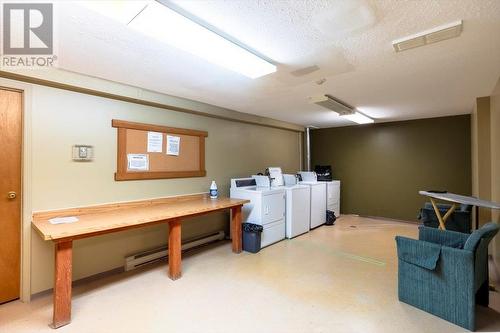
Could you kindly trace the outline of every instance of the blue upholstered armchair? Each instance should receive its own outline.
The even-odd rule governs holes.
[[[398,256],[398,290],[399,300],[409,304],[470,330],[475,330],[475,303],[488,307],[489,301],[488,258],[488,244],[497,233],[500,226],[496,223],[490,222],[471,234],[467,234],[431,228],[423,226],[419,227],[419,240],[396,236]]]

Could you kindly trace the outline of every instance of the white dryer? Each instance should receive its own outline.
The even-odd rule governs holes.
[[[304,185],[308,185],[310,188],[310,229],[320,226],[326,222],[327,199],[326,190],[326,183],[317,181],[316,174],[313,172],[304,172],[302,171],[298,173],[301,175],[302,179],[298,184]]]
[[[285,191],[283,187],[257,187],[255,179],[251,178],[240,178],[238,179],[231,179],[230,197],[234,198],[250,200],[250,203],[242,206],[242,222],[258,224],[263,226],[263,231],[261,237],[261,248],[277,242],[285,238]]]
[[[327,210],[333,211],[336,217],[340,217],[340,188],[341,182],[338,180],[334,180],[330,181],[318,181],[320,182],[324,182],[327,186],[326,190],[327,202]]]
[[[310,228],[310,194],[311,190],[310,186],[297,184],[295,185],[286,185],[284,186],[286,193],[286,238],[292,238],[302,234],[308,232]]]

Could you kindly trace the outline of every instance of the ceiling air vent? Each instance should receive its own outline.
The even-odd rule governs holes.
[[[332,110],[336,112],[340,115],[345,115],[352,114],[355,112],[353,107],[342,101],[330,95],[322,95],[320,96],[310,97],[310,102],[321,106],[328,109]]]
[[[392,44],[396,52],[407,50],[413,48],[418,47],[437,42],[452,38],[457,37],[461,34],[463,26],[463,20],[458,21],[454,22],[431,29],[409,36],[392,41]]]

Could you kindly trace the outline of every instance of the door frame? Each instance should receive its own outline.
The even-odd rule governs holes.
[[[21,192],[21,224],[20,273],[20,300],[23,302],[30,302],[31,296],[31,236],[32,230],[31,226],[32,206],[32,140],[32,121],[31,117],[32,103],[31,105],[32,95],[32,89],[31,85],[11,80],[0,78],[0,88],[13,91],[19,91],[22,95],[21,122],[22,126],[21,165]]]

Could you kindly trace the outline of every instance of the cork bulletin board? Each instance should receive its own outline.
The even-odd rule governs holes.
[[[130,180],[198,177],[206,176],[205,163],[205,139],[209,134],[204,131],[194,130],[131,122],[113,119],[112,127],[117,128],[118,141],[117,154],[117,170],[115,174],[115,180],[119,181]]]

